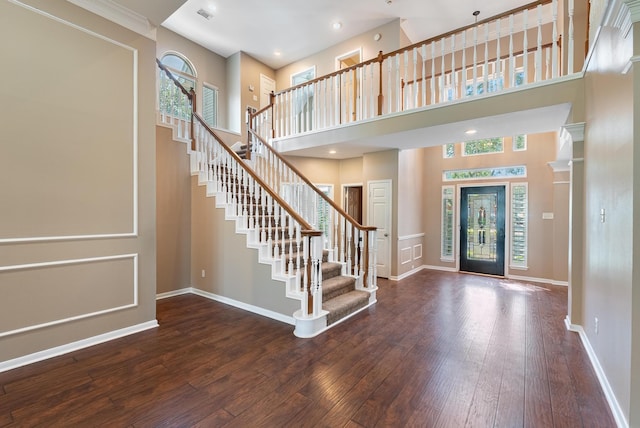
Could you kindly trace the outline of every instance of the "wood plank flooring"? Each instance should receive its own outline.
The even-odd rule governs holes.
[[[0,374],[0,426],[215,427],[582,427],[612,427],[616,426],[578,335],[564,328],[568,292],[565,287],[536,285],[501,279],[425,270],[399,282],[379,281],[378,303],[315,339],[295,339],[290,326],[190,294],[158,301],[158,328]]]

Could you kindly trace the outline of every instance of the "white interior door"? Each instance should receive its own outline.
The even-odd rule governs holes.
[[[276,84],[274,80],[265,75],[260,74],[260,109],[261,109],[269,105],[270,101],[270,96],[271,92],[276,92]]]
[[[377,276],[385,278],[389,278],[391,263],[391,235],[392,213],[391,207],[392,199],[392,185],[391,180],[377,180],[368,182],[368,220],[367,224],[377,227]]]

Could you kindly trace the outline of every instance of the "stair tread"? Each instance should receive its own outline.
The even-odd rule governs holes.
[[[341,275],[327,279],[323,279],[322,284],[323,294],[327,295],[334,292],[336,290],[345,287],[351,287],[353,290],[355,283],[355,278]]]
[[[359,290],[355,290],[335,297],[327,301],[322,304],[323,309],[329,312],[327,319],[327,324],[329,325],[339,320],[361,308],[367,306],[369,299],[369,293]]]
[[[323,279],[322,284],[322,296],[323,302],[328,301],[337,297],[355,290],[355,286],[356,282],[355,278],[348,276],[339,275],[327,279]]]

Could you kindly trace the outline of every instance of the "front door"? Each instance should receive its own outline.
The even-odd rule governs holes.
[[[490,186],[486,187],[465,187],[461,189],[460,220],[461,227],[460,240],[460,271],[504,276],[505,209],[505,186]]]

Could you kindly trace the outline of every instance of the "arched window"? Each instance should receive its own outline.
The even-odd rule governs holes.
[[[159,87],[159,107],[160,111],[182,119],[189,120],[191,115],[190,109],[188,104],[184,102],[184,96],[180,91],[176,91],[173,82],[169,79],[160,78]],[[194,67],[188,59],[176,53],[167,53],[162,57],[160,61],[176,78],[187,91],[192,88],[196,91],[196,73]]]
[[[187,76],[196,77],[196,74],[192,66],[188,60],[176,54],[170,53],[164,55],[161,60],[161,63],[170,69],[179,73]]]

